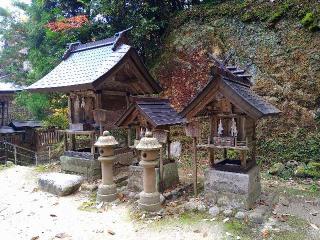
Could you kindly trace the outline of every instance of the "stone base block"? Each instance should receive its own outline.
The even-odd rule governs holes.
[[[237,173],[217,170],[215,169],[207,169],[205,173],[205,181],[204,186],[205,196],[208,201],[221,206],[226,206],[234,208],[238,208],[249,209],[253,207],[255,202],[260,196],[261,192],[260,176],[259,167],[255,166],[246,173]]]
[[[130,166],[129,169],[128,189],[135,192],[139,192],[143,191],[143,167],[141,166]],[[163,182],[164,188],[165,189],[167,189],[179,183],[179,179],[177,163],[173,162],[174,163],[170,163],[164,164]],[[156,182],[157,190],[158,192],[160,188],[159,184],[160,173],[159,168],[156,168]]]
[[[151,212],[157,212],[161,210],[160,197],[160,196],[159,192],[151,193],[140,192],[140,198],[138,204],[140,209],[143,210]]]
[[[101,178],[101,166],[99,161],[95,159],[88,159],[84,158],[67,156],[64,155],[60,157],[61,164],[61,168],[63,171],[76,173],[84,176],[89,179],[97,179]]]
[[[97,202],[111,202],[117,199],[117,191],[116,186],[115,184],[109,185],[101,185],[103,184],[99,185],[97,195]]]
[[[68,174],[58,173],[46,173],[48,174],[43,174],[39,176],[38,182],[39,188],[43,191],[44,191],[60,196],[64,196],[69,195],[78,190],[82,183],[82,177],[80,176]]]

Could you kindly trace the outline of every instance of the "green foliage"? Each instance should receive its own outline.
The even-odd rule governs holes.
[[[289,133],[282,137],[273,138],[267,139],[262,139],[258,141],[258,153],[262,159],[264,163],[270,163],[274,161],[279,161],[284,163],[290,160],[295,160],[299,162],[320,161],[320,132],[309,132],[303,129],[299,129],[301,130],[296,134]]]
[[[300,23],[311,31],[316,31],[320,29],[320,27],[315,16],[312,12],[308,12],[301,20]]]
[[[43,94],[37,93],[31,93],[24,91],[19,93],[18,94],[16,98],[16,103],[21,106],[27,108],[32,114],[35,120],[42,120],[46,118],[49,111],[49,107],[50,107],[48,96]]]
[[[48,116],[43,122],[45,128],[54,128],[63,129],[67,129],[69,126],[68,116],[67,109],[57,109],[53,114]]]

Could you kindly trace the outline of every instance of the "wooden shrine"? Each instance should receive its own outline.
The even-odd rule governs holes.
[[[11,121],[12,103],[14,96],[15,93],[22,90],[20,88],[10,83],[6,83],[0,82],[0,127],[8,125]]]
[[[256,164],[256,125],[259,118],[276,115],[281,112],[275,107],[253,92],[251,88],[250,76],[245,73],[245,71],[234,66],[226,66],[214,58],[209,82],[196,96],[186,108],[182,111],[181,115],[187,119],[186,130],[186,134],[194,138],[194,161],[196,166],[197,149],[203,148],[207,149],[209,153],[210,167],[218,170],[236,172],[246,172]],[[208,121],[208,127],[206,137],[200,136],[201,123]],[[231,149],[233,158],[228,157]],[[216,158],[220,154],[222,159]],[[195,168],[194,175],[196,176],[197,172]]]
[[[136,97],[132,99],[132,104],[119,119],[115,124],[119,127],[128,129],[128,145],[134,150],[142,137],[143,138],[147,132],[151,131],[153,135],[163,147],[160,149],[159,164],[158,163],[159,171],[159,191],[162,191],[178,183],[179,181],[177,166],[173,159],[170,156],[170,126],[182,124],[184,120],[171,106],[169,100],[157,98]],[[129,174],[129,188],[135,190],[130,182],[135,182],[133,174]],[[130,170],[136,172],[138,167],[132,166]],[[135,155],[138,161],[140,155],[137,151]],[[166,149],[167,157],[164,157],[163,149]]]
[[[114,37],[84,44],[78,42],[69,44],[68,48],[63,57],[62,62],[49,73],[37,82],[27,88],[29,91],[38,92],[60,92],[68,94],[68,108],[70,128],[65,132],[67,150],[75,150],[75,136],[84,135],[90,139],[90,145],[96,140],[97,136],[104,130],[116,129],[115,122],[130,105],[130,96],[139,95],[157,94],[162,90],[160,86],[152,77],[141,60],[136,50],[128,44],[127,30],[120,32],[116,33]],[[94,149],[90,146],[86,149],[94,153]]]

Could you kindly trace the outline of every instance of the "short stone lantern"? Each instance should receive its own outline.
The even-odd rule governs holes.
[[[141,151],[141,160],[139,164],[143,167],[143,190],[140,194],[139,207],[143,210],[154,212],[161,210],[160,201],[160,195],[156,188],[156,175],[155,168],[158,162],[159,149],[161,148],[161,144],[157,140],[157,139],[152,137],[152,133],[148,131],[136,147],[136,149]]]
[[[109,202],[113,201],[117,199],[117,191],[116,186],[113,181],[113,162],[115,158],[114,153],[114,146],[118,144],[114,137],[111,135],[109,131],[104,131],[102,136],[100,136],[95,144],[95,146],[99,148],[99,153],[100,155],[98,159],[101,163],[102,177],[102,182],[99,186],[97,194],[97,202]]]

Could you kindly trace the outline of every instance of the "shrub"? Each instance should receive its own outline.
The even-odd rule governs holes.
[[[68,109],[66,108],[62,108],[64,109],[55,109],[53,114],[46,118],[43,122],[44,127],[47,128],[55,128],[53,127],[60,129],[67,129],[69,125],[68,118]]]

